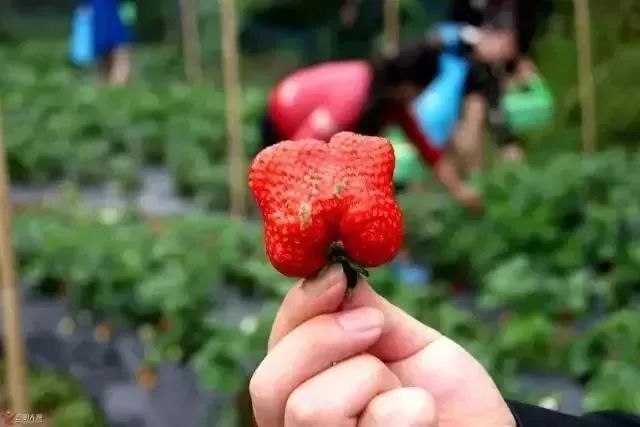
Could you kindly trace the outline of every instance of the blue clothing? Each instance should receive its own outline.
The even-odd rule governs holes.
[[[435,146],[442,148],[448,143],[459,120],[462,100],[469,70],[468,60],[456,53],[460,46],[460,25],[449,23],[438,24],[437,31],[440,38],[444,43],[446,51],[440,55],[439,73],[433,81],[413,103],[412,107],[422,133],[428,136]]]
[[[451,53],[442,53],[440,60],[440,72],[436,78],[413,103],[414,113],[417,117],[421,131],[428,136],[435,146],[442,148],[448,143],[459,120],[461,105],[464,94],[464,89],[469,69],[467,61]]]
[[[103,57],[109,54],[115,49],[130,44],[132,40],[131,28],[123,23],[120,14],[120,2],[117,0],[86,0],[93,10],[94,23],[93,27],[94,39],[94,47],[96,57]]]

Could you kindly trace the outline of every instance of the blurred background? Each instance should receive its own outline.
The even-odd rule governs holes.
[[[326,60],[370,57],[386,43],[383,0],[363,0],[355,19],[346,24],[340,1],[267,0],[219,1],[138,0],[121,5],[121,17],[131,25],[134,40],[121,65],[109,76],[82,58],[74,39],[82,29],[82,10],[74,0],[0,0],[0,107],[13,213],[12,237],[22,309],[22,334],[26,347],[29,411],[44,414],[51,426],[248,426],[247,380],[262,355],[275,309],[292,282],[272,269],[263,252],[260,218],[245,188],[245,167],[259,148],[259,128],[269,90],[279,80],[300,67]],[[543,23],[531,53],[554,98],[553,120],[522,135],[527,156],[526,163],[499,163],[491,144],[486,145],[486,168],[473,182],[485,197],[485,215],[470,215],[435,184],[426,169],[415,177],[424,185],[398,195],[406,217],[406,240],[415,264],[399,273],[398,263],[372,271],[375,289],[420,319],[466,346],[489,370],[508,397],[577,413],[608,408],[640,412],[640,159],[637,146],[640,136],[640,2],[633,0],[590,1],[591,68],[578,70],[574,1],[555,0],[553,14]],[[419,36],[447,16],[447,0],[399,0],[400,41]],[[594,149],[584,154],[579,75],[591,72],[595,86]],[[238,85],[232,54],[225,56],[223,30],[239,45]],[[226,3],[235,9],[235,22],[222,16]],[[9,393],[3,393],[1,408],[9,406]]]

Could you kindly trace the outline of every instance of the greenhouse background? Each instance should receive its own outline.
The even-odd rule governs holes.
[[[0,140],[5,149],[12,205],[11,230],[23,325],[11,346],[24,342],[28,372],[26,384],[7,384],[0,408],[8,407],[16,390],[26,393],[30,412],[43,414],[53,427],[250,425],[247,381],[262,355],[276,308],[292,282],[275,272],[263,253],[261,221],[246,188],[246,165],[259,149],[259,127],[268,93],[274,83],[297,68],[324,60],[369,57],[385,46],[385,8],[382,0],[367,0],[353,27],[343,28],[337,11],[341,1],[306,2],[301,0],[185,1],[136,0],[132,79],[121,88],[96,84],[94,69],[73,66],[69,57],[70,29],[76,1],[0,0]],[[464,345],[484,364],[507,396],[575,413],[610,408],[640,413],[640,195],[640,84],[640,3],[634,0],[584,1],[590,8],[591,61],[588,71],[581,66],[576,32],[575,0],[557,0],[532,55],[556,101],[552,123],[523,135],[527,154],[526,164],[500,164],[491,144],[487,144],[488,169],[475,179],[488,207],[482,217],[471,216],[438,187],[427,172],[418,176],[424,185],[397,196],[405,214],[407,244],[430,275],[427,285],[404,284],[389,266],[372,271],[373,286],[398,306]],[[447,0],[399,0],[400,41],[420,36],[446,16]],[[580,87],[584,72],[593,76],[595,107],[590,123],[584,122],[585,91]],[[239,76],[229,76],[230,64],[223,37],[238,40]],[[224,36],[224,4],[235,7],[237,34]],[[13,359],[2,362],[2,378],[11,377]],[[3,298],[4,329],[12,309]],[[3,290],[11,286],[4,271]],[[3,354],[14,354],[4,341]],[[585,135],[598,145],[589,147]]]

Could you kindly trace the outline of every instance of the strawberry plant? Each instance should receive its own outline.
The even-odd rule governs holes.
[[[543,164],[497,166],[477,181],[486,198],[487,211],[482,218],[469,215],[444,193],[404,194],[397,198],[403,212],[404,238],[413,258],[430,266],[435,281],[430,290],[403,287],[386,267],[370,271],[376,290],[415,316],[462,343],[488,367],[499,383],[510,390],[515,371],[563,371],[587,386],[587,407],[638,408],[632,386],[637,370],[633,313],[640,298],[640,249],[639,156],[609,150],[589,157],[557,153]],[[91,211],[71,202],[65,209],[16,216],[14,236],[23,278],[32,291],[52,297],[67,295],[75,310],[87,310],[110,327],[141,327],[153,331],[151,361],[174,360],[193,365],[205,385],[232,391],[242,388],[248,373],[263,353],[274,306],[292,283],[271,268],[261,243],[263,230],[259,224],[196,214],[162,220],[157,227],[135,214],[111,210]],[[3,72],[0,76],[0,94],[5,112],[8,156],[13,180],[38,184],[66,178],[84,184],[115,180],[128,188],[135,188],[142,165],[165,164],[181,192],[207,209],[228,207],[224,97],[207,86],[194,87],[168,80],[160,71],[172,55],[143,55],[142,69],[153,69],[154,78],[146,82],[135,81],[124,90],[97,87],[73,70],[51,67],[43,52],[55,51],[41,45],[17,50],[0,49]],[[254,154],[258,145],[258,119],[264,105],[265,89],[248,87],[244,92],[246,155]],[[232,288],[245,298],[267,306],[266,311],[231,322],[223,315],[227,288]],[[447,284],[454,282],[472,285],[478,298],[468,308],[455,305]],[[616,107],[630,124],[635,110]],[[620,134],[620,129],[612,124],[602,128]],[[327,260],[315,259],[314,268]]]
[[[615,312],[597,322],[572,346],[570,355],[571,359],[571,372],[577,377],[588,380],[597,372],[605,361],[614,361],[624,364],[637,365],[637,356],[640,352],[640,336],[634,332],[640,318],[637,305],[627,309]]]
[[[17,50],[0,49],[0,57],[6,58],[0,78],[0,91],[5,121],[7,154],[12,182],[47,184],[61,180],[68,180],[83,185],[99,184],[105,181],[116,181],[125,191],[136,190],[140,181],[139,170],[147,164],[163,164],[171,171],[177,188],[185,195],[193,198],[202,206],[221,209],[228,208],[228,197],[226,165],[226,130],[224,94],[208,86],[191,86],[175,81],[168,83],[162,79],[147,81],[133,81],[124,88],[100,87],[89,79],[84,79],[68,68],[44,66],[44,61],[34,53],[47,50],[49,46],[27,45]],[[265,104],[266,88],[247,86],[244,91],[245,141],[248,155],[254,155],[258,145],[258,122]]]
[[[638,390],[638,381],[640,381],[640,371],[637,366],[637,362],[627,363],[619,361],[607,360],[601,364],[594,377],[589,383],[587,387],[585,401],[585,408],[590,411],[613,410],[625,411],[631,413],[637,413],[640,406],[640,393]]]
[[[107,427],[108,425],[104,415],[97,406],[89,397],[84,395],[80,385],[72,378],[47,371],[33,369],[29,369],[28,376],[31,408],[31,412],[35,414],[42,414],[48,420],[53,421],[53,425],[61,427]],[[5,379],[5,364],[0,362],[0,375]],[[0,405],[4,408],[9,407],[4,395]]]

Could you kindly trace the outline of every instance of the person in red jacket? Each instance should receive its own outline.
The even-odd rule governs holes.
[[[413,144],[424,161],[458,201],[475,211],[483,208],[478,194],[463,182],[452,162],[441,148],[435,146],[421,131],[412,112],[411,103],[428,85],[437,74],[440,49],[435,43],[421,40],[401,48],[396,55],[378,60],[360,60],[328,62],[298,70],[278,83],[270,94],[267,110],[262,129],[263,148],[283,140],[296,140],[308,138],[327,140],[336,133],[342,131],[351,131],[367,135],[381,135],[387,125],[399,125]]]

